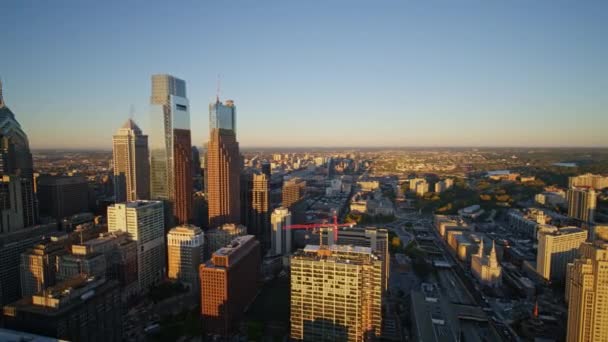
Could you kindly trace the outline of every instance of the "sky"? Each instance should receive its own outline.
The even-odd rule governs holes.
[[[162,1],[0,0],[0,77],[4,84],[4,98],[29,136],[31,148],[111,148],[111,136],[131,115],[145,131],[149,124],[150,75],[165,72],[187,81],[193,145],[201,146],[208,139],[208,104],[215,99],[220,78],[220,99],[233,99],[237,107],[238,139],[243,147],[348,146],[608,146],[608,1],[408,1],[402,0],[250,1]]]

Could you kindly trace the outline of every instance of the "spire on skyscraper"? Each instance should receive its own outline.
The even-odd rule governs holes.
[[[0,78],[0,108],[3,107],[4,107],[3,93],[2,88],[2,81]]]

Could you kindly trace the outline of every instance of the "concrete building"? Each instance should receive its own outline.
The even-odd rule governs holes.
[[[478,254],[471,256],[471,270],[474,276],[478,279],[481,284],[491,287],[498,287],[502,285],[502,268],[498,263],[495,244],[493,240],[491,252],[489,256],[484,255],[483,237],[480,242]]]
[[[260,272],[260,264],[261,260],[259,243],[252,234],[235,238],[232,242],[214,252],[210,260],[200,266],[201,300],[201,313],[203,321],[204,333],[212,333],[227,336],[236,328],[239,321],[242,317],[245,309],[254,299],[257,293],[257,284]]]
[[[206,241],[205,254],[205,260],[211,257],[212,253],[228,244],[237,237],[247,235],[247,228],[243,225],[231,223],[228,223],[213,229],[210,229],[205,232]]]
[[[30,296],[40,292],[51,286],[55,285],[57,277],[58,259],[64,254],[66,254],[65,244],[48,240],[31,247],[21,254],[20,272],[21,284],[21,296]]]
[[[71,341],[84,342],[104,341],[113,342],[122,341],[123,324],[122,304],[118,282],[101,278],[94,278],[77,276],[54,286],[41,293],[27,297],[3,307],[3,314],[5,327],[13,329]]]
[[[75,254],[73,249],[71,254],[62,255],[58,260],[57,280],[64,281],[79,275],[99,277],[104,277],[107,269],[107,262],[104,254],[98,252],[94,252],[81,254]]]
[[[354,227],[346,229],[340,229],[337,244],[342,245],[349,245],[365,247],[370,247],[375,254],[380,257],[382,264],[382,287],[385,292],[388,288],[388,280],[390,273],[389,235],[387,230],[382,228],[368,227],[365,228]],[[320,232],[323,245],[331,245],[336,243],[333,238],[334,237],[332,228],[321,228]]]
[[[136,241],[138,254],[137,255],[138,261],[137,266],[139,287],[141,291],[145,292],[152,286],[160,282],[164,277],[166,270],[164,224],[164,209],[162,201],[144,201],[140,200],[131,202],[116,204],[108,207],[108,231],[113,232],[120,231],[127,232],[132,240]]]
[[[365,192],[370,192],[380,188],[380,184],[379,182],[374,180],[375,181],[358,181],[357,184],[360,188],[361,190]]]
[[[547,229],[539,231],[538,235],[537,266],[537,272],[543,279],[555,282],[563,283],[566,279],[566,272],[567,264],[573,261],[581,244],[587,239],[587,231],[581,229],[576,227],[566,227],[564,228],[551,230]]]
[[[0,221],[0,234],[12,232],[21,229],[25,227],[24,218],[24,211],[22,193],[23,195],[21,178],[15,176],[3,175],[0,180],[0,206],[1,204],[0,211],[1,216]]]
[[[605,301],[608,295],[608,243],[601,241],[581,244],[580,256],[568,266],[567,290],[568,308],[567,336],[566,341],[572,342],[608,341],[608,306]]]
[[[294,340],[309,341],[366,341],[378,339],[381,335],[382,319],[382,260],[368,247],[344,245],[335,245],[324,247],[309,245],[291,255],[291,321],[290,338]]]
[[[186,95],[186,82],[169,74],[152,75],[150,134],[149,139],[150,161],[150,198],[156,200],[163,200],[168,208],[165,219],[168,227],[174,226],[174,223],[188,223],[192,216],[192,160],[189,101]]]
[[[422,180],[415,183],[415,191],[416,195],[421,196],[422,196],[428,192],[429,192],[429,185],[427,181],[426,180]]]
[[[86,178],[82,176],[58,176],[42,175],[37,178],[37,194],[39,202],[40,215],[52,218],[58,221],[66,217],[76,214],[89,211],[89,188]]]
[[[597,175],[589,173],[585,174],[572,177],[569,177],[569,188],[578,187],[587,187],[592,188],[596,190],[600,190],[608,188],[608,176]]]
[[[21,254],[39,243],[44,242],[43,236],[56,233],[57,229],[57,224],[50,224],[20,229],[13,232],[0,234],[0,305],[6,304],[21,298],[21,279],[20,272]]]
[[[282,206],[286,208],[290,209],[304,197],[306,188],[306,182],[302,179],[298,178],[294,178],[284,182],[282,190]]]
[[[143,135],[142,131],[133,120],[129,119],[117,132],[113,137],[113,161],[114,183],[114,194],[116,202],[121,202],[132,201],[140,199],[145,200],[150,198],[150,173],[149,162],[148,139],[147,135]]]
[[[572,188],[567,191],[568,212],[568,216],[584,222],[593,222],[597,203],[597,193],[592,188]]]
[[[536,209],[532,208],[532,209],[522,212],[518,210],[510,209],[507,215],[509,226],[512,230],[519,233],[524,236],[532,239],[536,239],[536,235],[539,225],[543,225],[549,222],[549,217],[541,210]]]
[[[241,223],[240,182],[240,177],[242,166],[242,160],[236,135],[236,122],[235,113],[236,109],[232,101],[228,101],[224,104],[218,100],[210,106],[210,136],[207,150],[206,175],[206,182],[209,207],[209,227],[216,227],[226,223]]]
[[[271,252],[275,255],[290,255],[292,248],[292,230],[284,228],[292,224],[291,219],[292,218],[289,209],[281,207],[274,210],[271,216],[271,224],[272,228],[271,239]]]
[[[204,235],[201,229],[192,225],[183,225],[171,229],[167,235],[168,265],[168,279],[178,280],[188,285],[193,289],[200,290],[198,269],[200,264],[204,262]]]

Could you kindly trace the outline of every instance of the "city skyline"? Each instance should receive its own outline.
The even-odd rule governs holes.
[[[52,5],[0,4],[0,12],[11,14],[0,25],[4,51],[0,74],[4,84],[4,99],[26,129],[33,149],[71,147],[76,140],[82,148],[111,149],[111,135],[131,115],[145,133],[149,132],[149,76],[167,72],[188,82],[193,145],[200,146],[209,139],[207,109],[217,95],[218,73],[221,79],[220,100],[234,99],[239,105],[239,141],[245,147],[293,147],[316,146],[349,147],[527,146],[536,147],[606,147],[608,142],[601,130],[608,122],[602,111],[608,104],[601,91],[607,88],[606,47],[601,40],[607,34],[605,2],[588,2],[585,7],[563,2],[540,2],[532,4],[445,4],[440,12],[428,4],[386,2],[383,6],[353,2],[346,9],[340,1],[331,4],[283,3],[188,4],[189,11],[178,12],[168,19],[162,6],[114,3],[88,6],[67,1]],[[185,53],[173,59],[174,49],[159,50],[157,41],[169,41]],[[208,13],[231,13],[230,25]],[[68,129],[74,126],[97,128],[93,131]],[[168,25],[156,25],[160,18],[167,19]],[[136,114],[129,115],[132,104]],[[64,25],[51,25],[60,20]]]

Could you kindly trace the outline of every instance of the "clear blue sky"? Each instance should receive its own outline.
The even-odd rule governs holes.
[[[57,1],[0,0],[0,75],[5,85],[5,99],[24,127],[34,148],[79,147],[111,148],[111,135],[128,118],[131,104],[135,109],[134,117],[145,130],[148,124],[151,73],[171,73],[187,81],[194,145],[201,145],[208,137],[208,103],[215,97],[217,74],[222,74],[221,98],[235,99],[238,110],[239,141],[247,146],[608,146],[608,1],[304,1]]]

